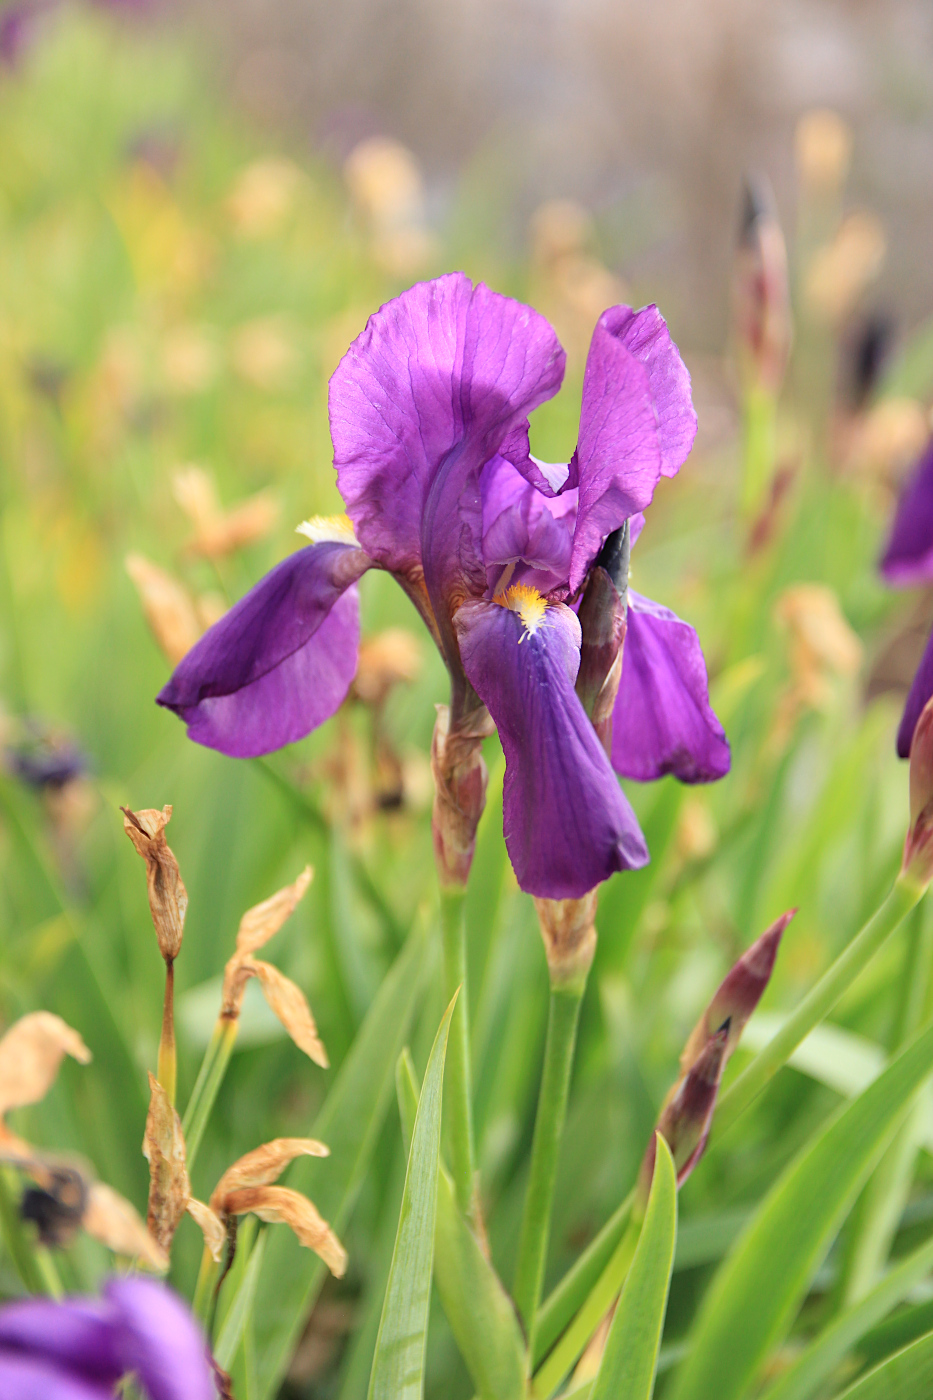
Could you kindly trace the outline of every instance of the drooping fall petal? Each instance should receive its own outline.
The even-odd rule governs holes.
[[[225,1171],[211,1195],[211,1207],[217,1211],[225,1211],[224,1203],[230,1192],[243,1188],[270,1184],[275,1181],[290,1162],[301,1155],[324,1157],[329,1156],[329,1148],[316,1140],[300,1138],[280,1138],[265,1144],[244,1155]]]
[[[630,590],[627,626],[619,688],[613,713],[612,736],[612,763],[617,772],[630,778],[648,782],[671,772],[682,781],[691,783],[713,781],[729,771],[730,753],[725,734],[709,702],[706,666],[696,631],[668,609]]]
[[[466,674],[496,721],[506,758],[504,817],[506,843],[520,886],[534,895],[555,899],[579,898],[618,869],[640,868],[649,858],[638,823],[615,778],[606,755],[573,687],[579,665],[580,627],[574,614],[561,604],[547,607],[538,595],[519,587],[506,594],[506,603],[465,603],[455,619]]]
[[[259,980],[265,999],[296,1045],[321,1067],[328,1068],[329,1061],[325,1048],[318,1035],[315,1021],[303,992],[294,982],[269,963],[248,959],[248,966],[254,976]]]
[[[246,912],[241,919],[236,938],[237,951],[244,954],[253,953],[266,944],[284,924],[302,898],[311,882],[313,872],[311,866],[306,866],[294,883],[285,887]]]
[[[235,1215],[253,1213],[266,1222],[286,1224],[293,1230],[301,1243],[318,1254],[336,1277],[342,1277],[346,1270],[347,1254],[334,1232],[306,1197],[289,1188],[271,1185],[246,1187],[228,1194],[226,1200],[227,1213]]]
[[[221,1263],[227,1233],[223,1222],[209,1205],[193,1197],[189,1197],[186,1206],[187,1213],[191,1216],[202,1231],[205,1244],[215,1262]]]
[[[900,496],[886,549],[880,563],[881,572],[887,582],[898,587],[922,586],[933,580],[933,441],[921,458]]]
[[[372,562],[357,546],[330,539],[300,549],[279,564],[210,629],[186,657],[156,700],[186,721],[190,738],[235,757],[257,756],[298,740],[331,716],[344,699],[355,672],[359,636],[357,580]]]

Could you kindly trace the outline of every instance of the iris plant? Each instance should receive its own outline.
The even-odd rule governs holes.
[[[339,708],[355,673],[359,640],[358,578],[373,566],[391,572],[417,607],[443,656],[451,677],[451,709],[435,745],[435,770],[453,812],[464,817],[462,839],[437,831],[442,878],[465,880],[484,789],[475,754],[493,719],[506,755],[504,838],[521,887],[535,895],[557,900],[580,897],[617,870],[639,868],[649,857],[637,820],[612,771],[644,781],[671,772],[688,782],[714,780],[729,769],[728,745],[708,701],[705,665],[695,632],[665,608],[629,591],[627,633],[608,755],[575,689],[581,656],[581,623],[574,608],[603,542],[628,521],[634,539],[660,478],[676,474],[692,447],[696,423],[687,371],[657,309],[611,308],[596,326],[586,366],[578,444],[569,464],[549,465],[530,456],[528,414],[558,390],[565,356],[550,325],[532,309],[452,273],[412,288],[374,314],[331,377],[329,406],[337,478],[348,516],[313,520],[300,527],[312,542],[272,569],[185,657],[157,699],[187,721],[190,738],[234,756],[262,755],[305,736]]]
[[[927,585],[933,580],[933,442],[921,458],[900,497],[886,548],[880,563],[881,572],[886,581],[896,587]],[[931,634],[908,695],[897,738],[897,750],[900,757],[907,758],[918,719],[933,694],[933,632]]]

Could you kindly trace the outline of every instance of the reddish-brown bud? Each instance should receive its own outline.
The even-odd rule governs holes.
[[[494,731],[486,710],[473,711],[457,728],[451,729],[449,706],[438,705],[432,746],[431,763],[435,784],[435,793],[432,817],[432,831],[438,875],[442,886],[466,885],[474,851],[478,821],[484,809],[488,775],[481,751],[482,739]]]
[[[911,742],[909,775],[910,823],[905,842],[901,876],[925,889],[933,878],[933,698],[927,703],[916,724]]]
[[[670,1147],[677,1173],[677,1185],[682,1185],[702,1155],[708,1138],[730,1037],[730,1025],[728,1019],[708,1040],[688,1072],[677,1082],[658,1119],[657,1129],[664,1137]],[[653,1133],[643,1161],[636,1190],[638,1200],[646,1204],[653,1174],[656,1151],[656,1139]]]
[[[733,330],[740,373],[747,384],[776,396],[781,388],[790,352],[792,331],[786,250],[782,231],[774,210],[774,200],[767,182],[760,178],[748,179],[745,184],[741,226],[733,273]]]

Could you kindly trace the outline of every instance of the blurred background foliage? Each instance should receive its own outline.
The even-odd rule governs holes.
[[[344,163],[244,117],[190,37],[90,6],[42,10],[25,39],[2,10],[0,92],[0,786],[0,1019],[47,1007],[79,1029],[95,1057],[87,1069],[69,1063],[46,1101],[15,1120],[32,1142],[85,1155],[98,1174],[143,1207],[148,1171],[139,1149],[160,1025],[161,969],[138,860],[123,834],[118,807],[175,806],[169,835],[191,897],[179,968],[180,1101],[190,1089],[217,1012],[220,974],[242,913],[313,863],[315,882],[275,944],[274,961],[306,990],[334,1067],[339,1067],[418,910],[432,899],[429,742],[446,675],[411,607],[386,575],[363,578],[364,663],[353,695],[324,729],[268,762],[236,762],[195,746],[152,698],[198,633],[292,547],[299,520],[338,509],[326,413],[326,379],[372,309],[417,278],[457,266],[548,313],[570,352],[566,386],[533,420],[535,455],[565,461],[573,448],[588,333],[602,308],[629,295],[625,262],[608,256],[583,205],[553,200],[536,209],[520,240],[498,240],[484,216],[474,167],[438,218],[412,153],[387,138],[356,145]],[[845,188],[850,132],[832,118],[797,129],[797,238],[790,243],[798,338],[777,428],[777,472],[770,494],[741,507],[741,439],[728,346],[681,342],[694,373],[701,438],[679,479],[662,483],[634,560],[633,583],[696,625],[708,659],[714,703],[733,745],[733,772],[713,789],[626,785],[650,843],[652,865],[604,886],[562,1159],[548,1278],[553,1284],[627,1192],[688,1031],[730,962],[777,914],[798,905],[764,1005],[770,1015],[792,1006],[881,900],[898,866],[906,812],[906,774],[892,748],[898,710],[933,612],[929,596],[891,596],[875,576],[875,561],[898,484],[925,443],[933,384],[933,330],[919,322],[894,351],[865,294],[884,261],[884,216],[854,212]],[[494,738],[487,753],[492,778],[467,905],[479,1149],[492,1255],[507,1279],[515,1252],[546,1018],[547,974],[531,902],[517,891],[501,838],[501,754]],[[920,906],[909,940],[896,939],[844,999],[829,1030],[703,1162],[686,1187],[663,1359],[674,1356],[710,1271],[767,1185],[851,1084],[852,1058],[892,1040],[905,947],[933,934],[933,915]],[[395,1106],[390,1107],[346,1237],[351,1269],[322,1291],[290,1369],[287,1395],[349,1399],[365,1393],[405,1166]],[[238,1047],[201,1151],[193,1187],[203,1197],[232,1158],[269,1137],[306,1133],[334,1075],[310,1065],[250,993]],[[439,1308],[430,1328],[429,1394],[449,1398],[473,1393]],[[411,1046],[420,1073],[442,1011],[438,951],[429,941]],[[933,1165],[923,1155],[896,1250],[933,1221]],[[109,1262],[82,1236],[60,1266],[67,1286],[92,1286]],[[172,1279],[190,1297],[201,1241],[191,1220],[179,1229]],[[666,284],[641,263],[631,296],[665,303]],[[813,1291],[815,1309],[834,1281],[832,1258]],[[0,1289],[16,1292],[15,1275],[0,1261]],[[697,323],[674,304],[673,333]]]

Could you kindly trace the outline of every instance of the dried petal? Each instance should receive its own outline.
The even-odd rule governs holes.
[[[228,1213],[238,1215],[251,1212],[269,1223],[284,1223],[292,1229],[302,1244],[311,1249],[321,1257],[336,1277],[342,1277],[346,1269],[347,1255],[339,1240],[308,1199],[296,1191],[283,1187],[267,1185],[246,1188],[230,1193],[226,1202]]]
[[[295,882],[246,912],[240,922],[236,942],[237,951],[242,954],[252,953],[266,944],[283,925],[305,893],[313,876],[312,866],[306,866]]]
[[[150,1071],[149,1076],[150,1100],[142,1151],[150,1165],[150,1183],[147,1218],[148,1228],[160,1246],[167,1251],[190,1198],[190,1186],[185,1160],[185,1145],[180,1119],[162,1085]]]
[[[175,856],[165,841],[164,830],[172,814],[171,804],[161,810],[145,809],[135,812],[123,807],[125,830],[147,867],[147,885],[151,915],[156,930],[160,952],[166,961],[173,961],[180,951],[188,898]]]
[[[105,1183],[93,1182],[89,1188],[88,1203],[82,1222],[83,1228],[116,1254],[138,1260],[157,1272],[166,1272],[169,1264],[168,1255],[150,1234],[141,1218],[131,1204]]]
[[[200,638],[201,631],[192,601],[183,586],[169,574],[138,553],[130,553],[125,560],[125,567],[139,594],[147,622],[161,650],[171,664],[176,666]]]
[[[23,1016],[9,1029],[0,1042],[0,1118],[10,1109],[40,1102],[56,1078],[62,1058],[67,1053],[84,1065],[90,1061],[91,1055],[80,1035],[55,1014],[45,1011],[37,1011]]]
[[[329,1155],[329,1148],[316,1140],[300,1138],[280,1138],[263,1145],[241,1157],[222,1175],[211,1197],[211,1207],[216,1211],[227,1213],[224,1202],[230,1192],[243,1188],[270,1184],[276,1180],[287,1165],[299,1155],[325,1157]]]
[[[241,1011],[246,984],[254,974],[251,958],[235,953],[228,961],[225,967],[222,989],[221,1018],[228,1020],[238,1020]]]
[[[227,1234],[224,1223],[210,1206],[191,1196],[187,1202],[186,1210],[201,1228],[205,1244],[215,1262],[221,1263]]]
[[[329,1060],[325,1049],[318,1036],[315,1022],[304,994],[297,985],[271,964],[250,959],[245,962],[260,982],[267,1003],[282,1023],[295,1044],[324,1069],[329,1066]]]

